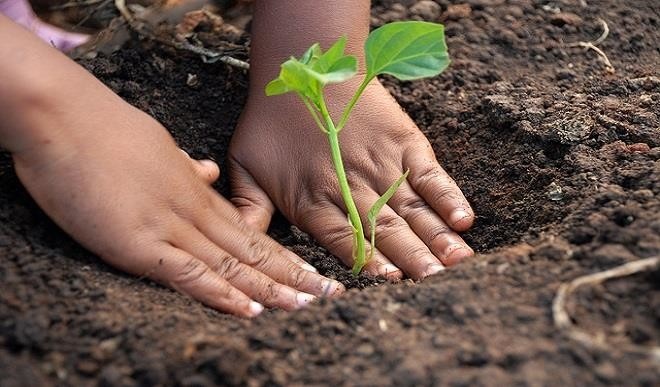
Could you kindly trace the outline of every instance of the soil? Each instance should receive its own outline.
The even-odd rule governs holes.
[[[297,312],[269,311],[251,321],[220,314],[168,289],[115,271],[71,240],[40,211],[18,182],[6,153],[0,155],[0,386],[36,385],[250,385],[462,386],[659,385],[660,359],[627,350],[632,345],[645,349],[660,345],[660,273],[658,269],[582,288],[572,295],[567,309],[576,326],[601,339],[601,346],[586,346],[554,327],[551,306],[559,285],[580,276],[660,254],[660,12],[656,1],[534,1],[528,0],[380,1],[373,3],[372,26],[405,18],[444,21],[453,62],[448,71],[430,80],[407,82],[384,79],[386,85],[431,141],[443,166],[454,176],[479,214],[475,227],[464,236],[479,256],[421,282],[384,283],[365,277],[355,280],[337,261],[300,230],[277,218],[270,233],[279,241],[312,262],[323,274],[337,278],[354,288],[338,300],[320,302]],[[126,100],[157,118],[170,129],[180,145],[194,155],[222,159],[246,95],[247,73],[218,63],[206,64],[198,57],[135,36],[121,51],[80,62]],[[600,18],[608,23],[610,34],[599,46],[608,56],[616,72],[610,73],[597,53],[567,43],[596,40],[603,28]],[[233,42],[248,51],[249,34]],[[219,182],[218,191],[228,192],[226,181]],[[189,73],[198,80],[189,87]]]

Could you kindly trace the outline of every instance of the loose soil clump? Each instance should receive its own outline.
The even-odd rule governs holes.
[[[365,277],[355,278],[310,237],[278,217],[269,231],[273,237],[315,265],[322,274],[339,279],[353,289],[337,300],[325,300],[297,312],[269,311],[250,321],[218,313],[164,287],[117,272],[72,241],[43,214],[20,185],[7,154],[0,156],[0,385],[320,385],[455,385],[656,385],[660,379],[659,359],[624,349],[632,345],[649,349],[660,344],[660,273],[657,269],[581,288],[569,300],[567,310],[576,326],[602,339],[602,346],[591,347],[575,341],[554,325],[551,305],[561,283],[660,253],[660,15],[655,1],[533,1],[529,0],[379,1],[372,6],[372,26],[404,18],[445,22],[452,64],[443,75],[426,81],[400,82],[385,77],[384,83],[429,138],[440,161],[471,200],[478,216],[475,226],[464,238],[479,253],[477,257],[417,284],[407,281],[393,285]],[[191,155],[222,160],[246,96],[247,73],[220,63],[203,63],[198,56],[134,36],[120,51],[80,62],[123,98],[161,121]],[[611,74],[597,52],[569,44],[594,41],[603,33],[603,19],[610,33],[599,45],[616,71]],[[249,34],[231,40],[247,54]],[[216,188],[227,194],[227,182],[221,179]]]

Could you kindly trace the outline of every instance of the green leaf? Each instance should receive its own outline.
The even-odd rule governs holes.
[[[343,36],[337,40],[326,52],[319,56],[317,61],[313,65],[313,69],[318,72],[323,73],[329,72],[333,64],[338,61],[344,56],[344,52],[346,43],[346,38],[347,37]]]
[[[314,102],[319,98],[322,85],[314,74],[310,73],[308,66],[300,62],[295,58],[291,58],[282,64],[280,74],[278,78],[287,90],[296,92],[308,98]]]
[[[316,62],[321,55],[322,55],[322,51],[319,44],[315,43],[304,53],[300,60],[300,62],[304,64],[308,64]]]
[[[447,67],[450,61],[448,55],[444,35],[444,26],[440,24],[417,21],[405,21],[386,24],[371,32],[365,44],[365,48],[367,71],[367,77],[371,78],[381,74],[389,74],[401,80],[410,80],[433,76],[437,75]]]
[[[284,94],[291,91],[282,80],[278,77],[267,84],[265,91],[267,96],[272,96],[277,95]]]
[[[408,168],[405,173],[401,175],[371,207],[367,214],[370,230],[370,249],[369,256],[362,266],[368,262],[373,256],[375,249],[375,237],[377,216],[386,203],[390,200],[400,186],[406,179],[410,171]],[[361,269],[361,267],[356,269],[358,274]],[[356,268],[354,265],[353,271],[355,274]]]
[[[345,56],[330,64],[326,71],[321,72],[307,68],[311,75],[324,85],[331,83],[339,83],[347,80],[353,77],[357,71],[357,61],[355,57],[351,56]]]
[[[282,94],[289,92],[296,92],[306,97],[314,103],[318,104],[322,89],[326,84],[342,82],[354,76],[357,71],[357,61],[354,56],[344,55],[344,51],[347,39],[343,36],[324,53],[317,42],[311,46],[300,59],[291,58],[282,64],[279,76],[266,85],[266,95],[270,96]]]

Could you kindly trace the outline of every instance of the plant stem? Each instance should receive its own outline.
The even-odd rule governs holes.
[[[315,122],[319,128],[323,133],[328,133],[328,131],[323,125],[320,120],[318,116],[318,114],[314,109],[311,102],[306,97],[301,94],[299,94],[299,96],[312,116]]]
[[[338,136],[339,131],[335,126],[330,116],[322,96],[320,103],[321,113],[326,125],[327,134],[331,151],[331,156],[333,164],[338,180],[342,197],[348,212],[348,216],[354,233],[355,250],[353,274],[357,275],[366,262],[366,251],[364,233],[361,219],[350,190],[341,155]]]
[[[371,81],[376,76],[365,76],[364,80],[360,85],[347,106],[344,110],[341,118],[336,128],[338,132],[342,130],[346,123],[355,105],[366,88]]]

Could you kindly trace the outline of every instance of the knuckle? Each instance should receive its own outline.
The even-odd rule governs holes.
[[[435,189],[431,194],[431,200],[437,202],[444,201],[452,199],[458,199],[459,195],[455,186],[448,185],[444,185]]]
[[[408,261],[422,260],[426,258],[432,256],[429,250],[426,246],[422,246],[417,244],[410,244],[404,248],[404,255]]]
[[[419,197],[414,195],[405,195],[400,201],[398,211],[403,218],[409,218],[429,212],[431,210],[427,203]]]
[[[432,227],[429,232],[427,238],[428,238],[428,242],[431,243],[440,238],[445,238],[448,234],[452,232],[447,226],[443,225],[438,225],[433,227]]]
[[[305,270],[298,268],[294,268],[292,271],[291,286],[296,289],[298,289],[302,287],[302,286],[305,282],[308,274]]]
[[[194,258],[188,258],[182,266],[178,269],[172,282],[179,285],[185,285],[197,282],[201,280],[207,273],[209,269],[203,262],[193,257]]]
[[[263,285],[264,290],[261,295],[262,300],[261,300],[263,304],[270,305],[276,305],[279,299],[280,295],[280,287],[275,283],[271,281],[266,281]]]
[[[241,271],[240,263],[235,257],[228,255],[224,255],[219,261],[213,268],[216,273],[221,277],[230,282],[240,275]]]
[[[337,249],[344,244],[348,243],[352,243],[352,236],[353,234],[348,224],[341,225],[335,224],[326,228],[323,233],[322,238],[327,246],[331,249]]]
[[[438,180],[443,175],[440,170],[438,166],[432,163],[428,163],[430,164],[418,169],[415,178],[418,186],[426,187],[434,181]]]
[[[395,235],[403,229],[407,227],[407,223],[402,218],[397,215],[387,214],[382,214],[377,217],[376,222],[376,231],[378,236],[379,234],[382,238],[386,238]]]
[[[272,252],[269,247],[257,240],[253,240],[249,242],[249,253],[244,261],[247,264],[253,267],[259,268],[262,272],[269,268],[273,261]]]

